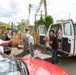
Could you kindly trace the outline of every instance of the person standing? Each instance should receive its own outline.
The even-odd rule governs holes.
[[[23,36],[25,37],[22,38],[24,43],[24,50],[28,49],[28,39],[30,35],[29,32],[29,28],[27,26],[25,29],[25,34]]]
[[[8,32],[6,38],[6,40],[11,40],[12,39],[11,32]]]
[[[59,46],[58,44],[60,50],[61,47],[61,43],[62,39],[62,28],[60,27],[57,34],[58,38]]]
[[[55,34],[55,31],[54,30],[50,30],[49,35],[50,33],[50,38],[46,37],[45,36],[43,40],[49,43],[52,48],[52,62],[53,64],[58,63],[59,63],[59,59],[57,55],[58,53],[58,40]]]
[[[31,56],[31,58],[34,58],[34,40],[32,34],[30,32],[30,37],[28,39],[29,49]]]

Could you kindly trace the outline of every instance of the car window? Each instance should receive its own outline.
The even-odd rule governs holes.
[[[19,72],[19,68],[15,60],[5,57],[4,58],[1,54],[0,56],[0,75],[21,75],[20,70]]]
[[[45,26],[41,26],[40,28],[39,26],[39,34],[46,34],[46,27]]]
[[[52,25],[50,30],[54,30],[56,34],[57,32],[59,27],[58,23],[57,25]]]
[[[72,28],[70,23],[64,23],[63,25],[64,31],[64,35],[68,35],[68,36],[72,35]]]

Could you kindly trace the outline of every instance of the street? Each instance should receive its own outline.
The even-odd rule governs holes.
[[[56,65],[62,68],[66,71],[71,75],[76,75],[76,57],[63,58],[59,57],[60,63],[61,64]],[[33,51],[35,52],[35,59],[41,59],[48,62],[51,62],[51,54],[46,54],[41,52],[41,50],[37,50]],[[13,48],[12,51],[13,52],[9,55],[13,55],[17,57],[25,57],[30,58],[30,55],[28,51],[26,52],[21,49]]]
[[[57,66],[59,66],[69,73],[71,75],[76,75],[76,57],[63,58],[60,57],[59,60],[60,58],[60,64]],[[43,59],[50,62],[50,59],[52,58],[45,58],[47,59]]]

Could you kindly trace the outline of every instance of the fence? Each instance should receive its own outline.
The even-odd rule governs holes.
[[[23,33],[17,33],[13,32],[13,37],[15,40],[15,42],[13,42],[14,45],[19,44],[23,44],[23,40],[21,38],[21,34]],[[7,31],[6,26],[0,26],[0,39],[5,40],[6,40]],[[34,43],[36,44],[40,43],[38,41],[38,32],[34,32],[34,28],[36,27],[32,26],[29,26],[29,29],[32,34],[32,35],[34,39]]]
[[[13,37],[15,40],[13,44],[15,45],[19,44],[23,44],[23,39],[22,41],[21,36],[22,32],[21,34],[17,33],[13,33]],[[36,44],[40,43],[38,41],[38,34],[39,33],[36,32],[32,33],[32,35],[34,39],[34,43]]]

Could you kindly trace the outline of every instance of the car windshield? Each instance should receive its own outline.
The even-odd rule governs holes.
[[[18,62],[14,59],[9,58],[5,56],[0,55],[0,75],[28,75],[23,73],[27,71],[25,70],[24,72],[23,70],[23,66],[22,68],[20,64],[19,66],[19,62]],[[23,72],[21,72],[22,69]],[[25,68],[26,68],[26,67],[25,66]]]

